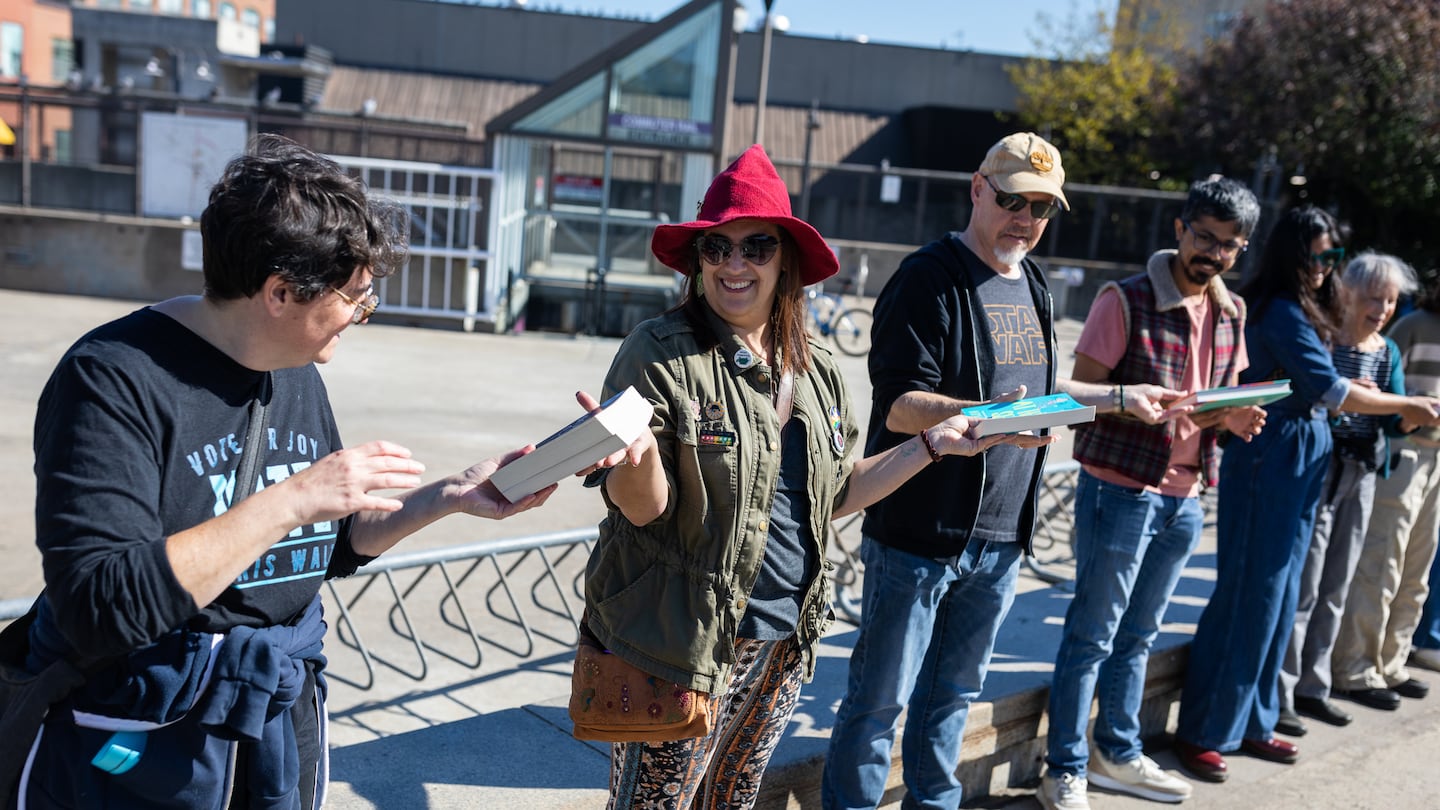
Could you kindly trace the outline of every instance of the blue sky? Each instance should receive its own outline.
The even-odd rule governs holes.
[[[1026,55],[1034,51],[1031,35],[1038,30],[1037,19],[1042,13],[1064,20],[1073,9],[1093,10],[1098,5],[1112,10],[1118,0],[887,0],[774,0],[773,13],[790,18],[790,32],[809,36],[853,38],[864,34],[870,41]],[[531,7],[546,8],[559,7],[568,11],[629,15],[638,15],[655,20],[684,4],[684,0],[528,0]],[[764,16],[763,0],[743,0],[750,13],[752,27]]]

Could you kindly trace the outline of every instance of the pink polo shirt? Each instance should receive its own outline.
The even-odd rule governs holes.
[[[1141,488],[1168,496],[1197,497],[1201,489],[1200,448],[1201,431],[1186,415],[1175,419],[1175,433],[1169,466],[1159,486],[1150,486],[1110,469],[1084,464],[1085,471],[1103,481],[1130,488]],[[1119,363],[1128,348],[1129,337],[1125,325],[1119,292],[1112,288],[1104,291],[1093,303],[1075,350],[1111,370]],[[1190,350],[1179,387],[1191,391],[1208,388],[1214,357],[1214,320],[1210,317],[1212,301],[1208,293],[1186,297],[1183,301],[1190,323]],[[1243,338],[1235,348],[1237,374],[1249,365]]]

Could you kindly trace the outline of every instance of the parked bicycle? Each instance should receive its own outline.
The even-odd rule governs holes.
[[[834,591],[834,605],[839,618],[858,626],[860,621],[863,584],[863,564],[860,559],[861,527],[864,510],[832,522],[830,527],[831,537],[828,546],[833,567],[831,574]]]
[[[808,312],[812,330],[822,337],[830,337],[844,354],[855,356],[863,356],[870,350],[873,315],[868,309],[847,306],[841,294],[823,292],[818,284],[807,289]],[[848,287],[849,281],[842,282]]]

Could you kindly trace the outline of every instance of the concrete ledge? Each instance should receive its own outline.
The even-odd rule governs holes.
[[[967,805],[1010,788],[1032,786],[1041,776],[1048,723],[1045,713],[1049,696],[1048,686],[1030,687],[972,705],[966,730],[960,769]],[[789,734],[780,745],[766,773],[757,805],[757,810],[817,810],[820,806],[820,782],[824,764],[824,755],[795,758],[792,753],[799,747]],[[1189,640],[1151,654],[1141,715],[1142,734],[1146,740],[1165,736],[1174,708],[1178,705],[1188,653]],[[883,805],[898,803],[904,795],[898,740]],[[1004,688],[1004,675],[992,678],[992,685]]]

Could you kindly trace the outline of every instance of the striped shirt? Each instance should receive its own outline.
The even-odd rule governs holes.
[[[1378,350],[1364,351],[1352,346],[1336,346],[1332,348],[1332,360],[1338,374],[1342,377],[1354,380],[1369,380],[1383,389],[1390,383],[1390,359],[1388,347],[1383,341]],[[1374,441],[1379,435],[1384,417],[1380,416],[1342,411],[1332,423],[1332,436],[1338,440]]]
[[[1422,310],[1417,310],[1399,319],[1393,326],[1389,335],[1399,347],[1405,372],[1407,393],[1414,395],[1440,396],[1440,315]],[[1411,436],[1431,442],[1440,442],[1440,428],[1423,428]]]

